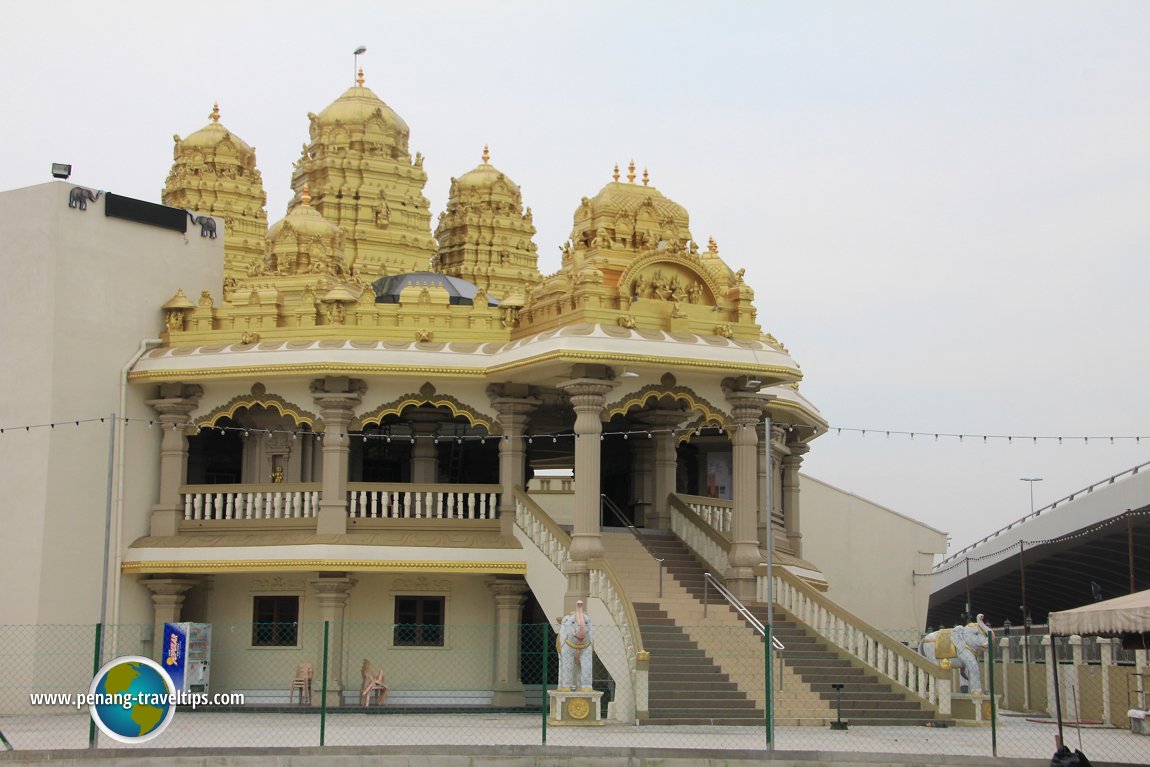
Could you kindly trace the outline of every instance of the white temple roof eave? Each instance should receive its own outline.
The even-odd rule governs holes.
[[[151,351],[136,363],[128,377],[136,383],[252,376],[295,376],[303,374],[358,374],[405,372],[468,377],[503,375],[528,366],[545,365],[548,361],[667,365],[680,369],[764,373],[786,380],[800,380],[801,373],[790,355],[763,342],[645,330],[639,331],[585,324],[542,333],[505,344],[465,342],[434,343],[354,340],[270,341],[253,344],[188,347],[165,347]]]

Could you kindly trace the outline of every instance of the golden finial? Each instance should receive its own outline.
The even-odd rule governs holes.
[[[717,244],[713,236],[710,236],[708,239],[707,251],[711,254],[718,254],[718,249]]]
[[[362,67],[359,67],[357,76],[356,81],[358,87],[363,87],[364,83],[364,72]]]
[[[209,117],[214,123],[218,123],[220,115],[219,110],[218,101],[213,103],[213,109]]]
[[[310,193],[309,186],[305,181],[300,197],[302,205],[306,207],[310,207],[311,199],[312,199]]]
[[[629,183],[634,183],[636,177],[635,170],[635,163],[633,159],[629,162],[629,171],[627,176]]]
[[[489,161],[489,148],[487,144],[485,144],[483,151],[482,158],[483,165],[487,165]]]
[[[618,163],[615,163],[613,171],[613,180],[618,183],[620,176],[619,167]]]
[[[645,166],[642,177],[642,182],[644,186],[649,186],[649,177],[648,170]]]

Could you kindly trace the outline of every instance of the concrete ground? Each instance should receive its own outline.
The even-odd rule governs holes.
[[[303,764],[350,766],[363,763],[442,767],[514,764],[579,765],[606,767],[650,764],[677,765],[800,764],[809,767],[820,764],[976,765],[987,764],[1047,766],[1054,751],[1055,726],[1018,717],[1003,717],[998,730],[998,756],[1012,759],[993,760],[990,726],[940,727],[854,727],[842,732],[819,727],[782,727],[775,730],[775,760],[768,763],[764,729],[755,727],[638,727],[613,723],[597,728],[548,727],[544,746],[540,715],[487,713],[382,715],[358,713],[329,714],[324,724],[324,748],[318,748],[321,724],[318,715],[301,713],[209,713],[179,711],[160,737],[132,748],[101,735],[98,751],[87,751],[89,719],[86,713],[0,717],[0,730],[16,750],[0,753],[0,764],[86,763],[149,764],[171,761],[177,748],[181,765],[194,754],[199,757],[186,765]],[[1081,748],[1095,765],[1150,765],[1150,738],[1119,729],[1082,728]],[[1070,748],[1078,747],[1078,731],[1068,726],[1063,733]]]

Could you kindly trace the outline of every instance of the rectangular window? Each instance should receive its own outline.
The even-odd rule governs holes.
[[[254,596],[253,604],[252,646],[297,646],[297,640],[300,596]]]
[[[394,646],[444,646],[445,607],[445,596],[395,596],[395,609]]]

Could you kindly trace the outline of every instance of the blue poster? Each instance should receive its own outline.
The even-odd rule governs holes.
[[[161,653],[161,663],[172,679],[176,691],[184,690],[187,649],[187,624],[171,623],[165,623]]]

